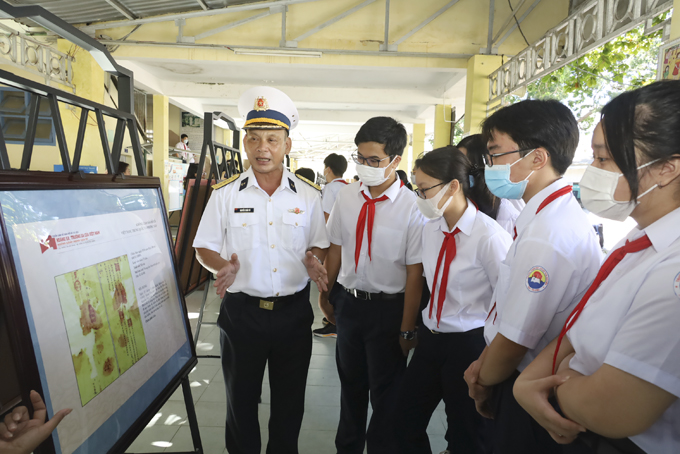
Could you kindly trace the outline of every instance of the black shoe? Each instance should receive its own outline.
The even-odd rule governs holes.
[[[337,332],[336,327],[334,324],[327,322],[327,324],[323,327],[312,331],[314,336],[325,338],[330,337],[337,338]]]

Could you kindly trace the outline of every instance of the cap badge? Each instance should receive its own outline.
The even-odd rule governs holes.
[[[261,97],[257,97],[256,102],[255,100],[254,110],[257,111],[264,111],[269,110],[269,107],[267,99],[263,96],[259,96]]]

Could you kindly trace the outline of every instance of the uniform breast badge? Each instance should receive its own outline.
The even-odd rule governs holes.
[[[303,214],[304,212],[304,210],[300,210],[302,209],[295,207],[297,208],[292,209],[288,209],[288,212],[296,214]]]

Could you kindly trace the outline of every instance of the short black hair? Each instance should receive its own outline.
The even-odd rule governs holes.
[[[389,156],[401,156],[407,144],[407,134],[403,125],[390,117],[375,117],[368,120],[359,130],[355,138],[355,143],[357,146],[362,143],[375,142],[384,145],[385,153]]]
[[[335,176],[342,177],[347,168],[348,164],[346,159],[342,156],[335,153],[331,153],[325,158],[323,162],[326,167],[330,168]]]
[[[359,181],[359,179],[360,179],[358,175],[354,175],[353,180],[355,181]]]
[[[309,168],[303,168],[296,169],[295,174],[304,178],[314,183],[316,179],[316,175],[315,171]]]
[[[185,137],[188,138],[188,135],[186,134],[182,134],[180,138],[181,140],[185,138]]]
[[[129,163],[121,161],[120,161],[118,165],[118,173],[123,175],[129,166]]]
[[[679,144],[680,138],[680,80],[664,80],[621,94],[605,105],[601,112],[601,119],[606,145],[615,163],[628,182],[631,192],[631,201],[636,200],[639,192],[639,180],[637,168],[641,165],[656,160],[665,161],[680,154]],[[641,158],[639,163],[636,149]]]
[[[495,112],[482,123],[482,139],[486,142],[492,139],[495,132],[508,134],[520,149],[529,149],[541,147],[548,151],[552,167],[559,175],[563,175],[571,164],[579,141],[579,130],[577,122],[572,112],[568,107],[556,100],[526,100],[503,108]]]
[[[484,155],[488,154],[487,143],[488,142],[483,139],[481,134],[473,134],[462,139],[456,146],[458,149],[465,148],[467,152],[466,155],[469,161],[474,165],[482,169],[484,168]]]

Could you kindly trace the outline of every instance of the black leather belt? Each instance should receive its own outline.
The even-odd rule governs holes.
[[[380,292],[382,293],[372,293],[356,289],[350,289],[343,286],[344,290],[351,295],[358,299],[374,301],[389,301],[403,299],[404,293],[391,294]]]
[[[276,310],[283,309],[287,304],[296,300],[305,295],[304,294],[309,292],[310,285],[308,284],[304,289],[294,294],[285,296],[275,297],[261,297],[251,296],[241,292],[232,294],[232,297],[242,300],[251,305],[253,305],[266,310]]]

